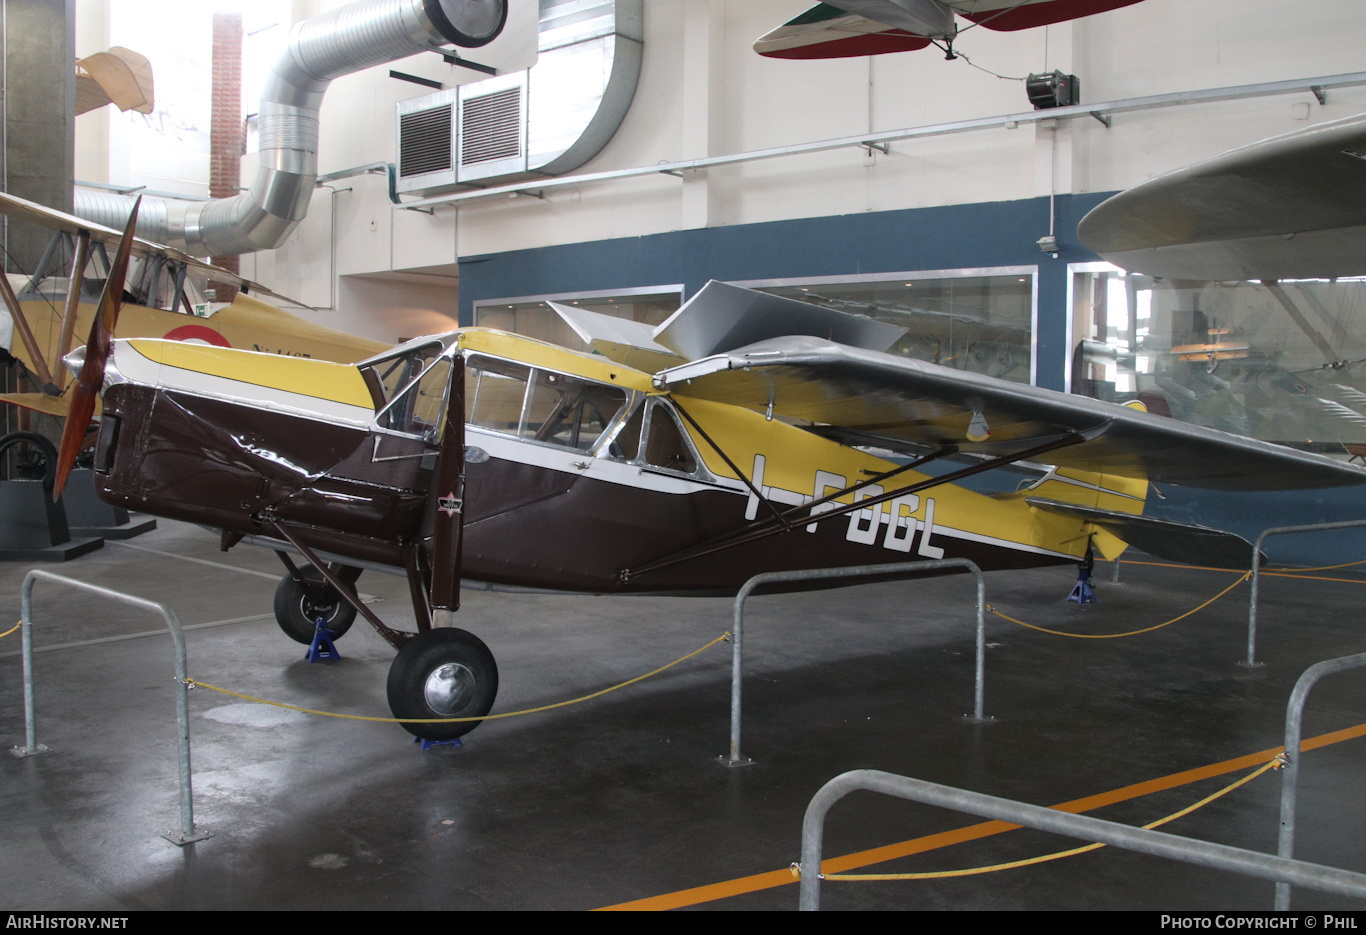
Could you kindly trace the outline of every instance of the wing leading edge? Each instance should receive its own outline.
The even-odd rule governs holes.
[[[661,371],[654,377],[657,388],[770,413],[825,435],[844,435],[848,442],[911,452],[952,447],[964,452],[995,456],[1017,452],[1051,440],[1082,434],[1087,440],[1050,453],[1049,461],[1060,466],[1179,485],[1226,490],[1269,490],[1331,487],[1366,483],[1366,469],[1328,458],[1083,397],[1046,390],[884,353],[848,347],[818,338],[797,336],[768,340]]]

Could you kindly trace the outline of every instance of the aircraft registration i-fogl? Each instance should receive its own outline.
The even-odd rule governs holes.
[[[225,550],[244,540],[275,549],[290,570],[276,594],[276,617],[290,637],[309,643],[319,619],[338,635],[360,613],[399,651],[388,678],[389,706],[410,732],[434,741],[461,736],[491,710],[497,688],[497,663],[478,636],[448,625],[464,578],[493,585],[593,592],[714,593],[732,591],[760,572],[967,556],[985,570],[1077,562],[1093,548],[1113,558],[1129,543],[1178,560],[1244,563],[1252,558],[1247,542],[1225,533],[1141,516],[1149,480],[1235,490],[1322,487],[1366,482],[1366,470],[1344,462],[1154,416],[1132,409],[887,354],[901,328],[713,281],[657,328],[560,307],[559,311],[598,353],[585,354],[511,334],[473,327],[417,339],[354,365],[141,338],[111,340],[126,263],[126,241],[115,261],[86,348],[67,359],[80,367],[59,465],[59,483],[73,460],[101,387],[104,405],[93,463],[96,490],[111,504],[220,529]],[[418,633],[394,631],[355,597],[354,582],[366,567],[400,571],[408,578]],[[965,476],[1010,465],[1037,472],[1021,489],[987,496],[958,484]]]

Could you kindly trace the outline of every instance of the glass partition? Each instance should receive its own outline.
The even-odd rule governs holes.
[[[736,284],[905,327],[906,332],[888,352],[1022,383],[1034,383],[1035,347],[1036,267],[925,271],[870,275],[740,282]]]
[[[549,305],[548,301],[652,325],[660,324],[682,305],[682,285],[673,285],[630,290],[616,290],[502,299],[478,302],[474,306],[474,325],[512,332],[572,349],[586,352],[590,349]]]
[[[1366,452],[1366,279],[1215,283],[1156,279],[1123,271],[1107,264],[1084,264],[1071,269],[1071,305],[1074,348],[1071,391],[1120,403],[1138,399],[1152,412],[1185,421],[1308,450],[1349,455]]]

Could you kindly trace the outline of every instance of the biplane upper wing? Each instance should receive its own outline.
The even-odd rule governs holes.
[[[995,30],[1010,31],[1061,22],[1130,5],[1140,0],[836,0],[836,4],[820,3],[755,41],[754,48],[759,54],[774,58],[803,59],[850,57],[926,48],[933,39],[952,39],[956,33],[955,13],[975,24]]]
[[[92,242],[107,245],[117,245],[122,235],[119,231],[4,192],[0,192],[0,212],[14,219],[73,235],[87,232]],[[310,308],[303,303],[276,293],[237,274],[205,262],[171,247],[137,238],[130,249],[133,256],[158,256],[183,264],[192,272],[218,282],[233,284],[252,295],[269,297],[293,306]]]
[[[1366,483],[1366,469],[1318,455],[1186,423],[1105,402],[1019,384],[904,357],[841,345],[809,336],[772,339],[659,372],[654,379],[658,388],[765,412],[849,444],[879,446],[910,453],[948,449],[991,456],[1013,455],[1050,442],[1068,443],[1038,459],[1060,466],[1181,485],[1228,490],[1299,489]]]
[[[1156,276],[1213,281],[1252,279],[1325,278],[1366,274],[1366,114],[1308,127],[1241,147],[1202,162],[1157,177],[1110,198],[1091,211],[1077,227],[1081,242],[1108,260],[1127,269]]]

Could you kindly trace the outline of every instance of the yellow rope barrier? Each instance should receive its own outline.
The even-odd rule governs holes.
[[[249,701],[320,716],[371,722],[417,724],[434,724],[492,720],[542,712],[587,701],[647,679],[698,655],[720,642],[728,640],[732,634],[728,631],[695,651],[647,673],[610,687],[578,698],[525,710],[485,715],[480,717],[432,718],[392,718],[352,715],[317,710],[268,700],[232,691],[190,678],[186,679],[186,684],[191,688],[199,687]]]
[[[22,620],[10,629],[0,634],[0,638],[3,638],[14,633],[22,627]]]
[[[1094,843],[1065,851],[989,866],[950,871],[895,874],[821,874],[820,879],[828,881],[884,881],[933,879],[969,876],[1011,869],[1042,863],[1099,849],[1108,845],[1101,843]],[[1143,829],[1152,830],[1186,815],[1235,790],[1273,768],[1278,768],[1284,761],[1278,756],[1244,777],[1199,801],[1173,814],[1144,825]],[[794,865],[792,871],[794,876],[800,877],[800,868]]]
[[[987,610],[1001,618],[1033,630],[1059,636],[1088,639],[1104,639],[1126,637],[1153,631],[1177,622],[1198,612],[1219,599],[1243,582],[1250,578],[1250,572],[1245,572],[1232,584],[1205,602],[1185,613],[1162,623],[1142,629],[1116,634],[1079,634],[1050,629],[1027,623],[999,612],[990,604],[986,604]]]

